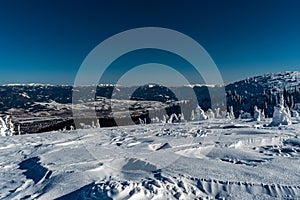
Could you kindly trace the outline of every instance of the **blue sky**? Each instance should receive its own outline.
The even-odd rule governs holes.
[[[266,0],[262,1],[256,0],[249,1],[241,0],[217,1],[213,0],[201,1],[172,1],[168,0],[162,1],[157,0],[147,1],[143,0],[117,1],[77,1],[55,0],[51,1],[27,0],[1,0],[0,8],[0,84],[11,83],[28,83],[33,82],[57,84],[73,84],[76,73],[87,54],[97,45],[108,37],[128,29],[151,26],[168,28],[176,30],[190,36],[198,42],[206,49],[217,65],[226,83],[242,79],[249,76],[271,72],[276,72],[292,70],[300,70],[300,1],[292,0]],[[124,63],[119,62],[120,68],[124,67]],[[130,59],[136,59],[131,54]],[[145,77],[148,74],[140,74]],[[171,58],[166,56],[165,60]]]

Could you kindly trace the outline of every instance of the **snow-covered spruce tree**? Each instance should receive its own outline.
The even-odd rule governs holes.
[[[96,120],[96,128],[101,128],[101,127],[98,117]]]
[[[214,119],[215,117],[215,113],[211,110],[213,109],[208,109],[206,113],[205,113],[209,120],[210,119]]]
[[[151,120],[151,123],[159,123],[160,121],[160,119],[156,116],[157,117],[153,117]]]
[[[186,122],[185,118],[183,113],[182,113],[178,115],[179,121],[180,122]]]
[[[11,115],[7,115],[6,118],[6,122],[8,130],[8,132],[12,135],[13,135],[15,131],[14,130],[14,124],[12,122],[12,116]]]
[[[253,119],[256,121],[261,121],[261,110],[259,110],[257,106],[254,106],[254,112]]]
[[[204,109],[203,111],[199,105],[196,107],[196,114],[195,118],[198,122],[200,120],[204,120],[208,119],[208,116],[205,114]]]
[[[274,107],[273,119],[272,120],[271,124],[268,125],[271,126],[288,125],[290,125],[292,124],[291,118],[291,114],[290,111],[288,107],[285,107],[285,102],[283,96],[281,96],[280,101],[280,103]]]
[[[230,106],[230,111],[227,116],[226,118],[234,120],[232,119],[235,119],[234,111],[233,110],[233,106]]]
[[[0,135],[2,136],[6,136],[6,132],[7,128],[6,124],[2,117],[0,117]]]
[[[294,110],[291,110],[291,114],[293,118],[294,117],[298,118],[299,116],[299,115],[298,111]]]
[[[166,115],[163,115],[163,118],[161,122],[164,124],[167,123],[167,119]]]
[[[92,126],[91,124],[92,128],[96,128],[95,123],[96,122],[92,121]]]
[[[190,121],[195,121],[195,111],[193,109],[191,113]]]
[[[266,118],[264,109],[262,109],[261,114],[261,119],[265,119]]]
[[[221,118],[220,109],[221,108],[215,108],[214,112],[215,114],[215,118]]]
[[[179,120],[178,116],[174,113],[169,117],[169,118],[167,122],[168,123],[178,122]]]
[[[222,112],[221,110],[221,118],[227,118],[225,119],[229,118],[229,112],[223,110]]]
[[[17,128],[17,134],[20,135],[21,135],[21,130],[20,123]]]
[[[300,112],[300,103],[296,103],[294,106],[293,110],[296,110],[299,114]]]
[[[141,125],[145,125],[144,119],[143,121],[141,118],[137,118],[139,119],[139,124]]]
[[[0,117],[0,135],[3,136],[10,136],[14,134],[14,124],[12,122],[12,117],[9,115],[5,115],[4,117]]]

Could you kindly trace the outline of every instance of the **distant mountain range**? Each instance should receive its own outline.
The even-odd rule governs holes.
[[[287,104],[291,109],[296,103],[300,103],[300,71],[294,71],[292,72],[272,73],[245,79],[225,86],[225,90],[222,91],[220,86],[208,85],[189,85],[178,87],[172,87],[168,88],[153,84],[149,84],[139,87],[126,87],[104,84],[96,86],[85,86],[78,88],[74,88],[71,86],[61,85],[27,84],[9,84],[0,86],[0,113],[10,113],[19,118],[25,117],[44,116],[67,118],[72,117],[72,111],[70,105],[72,102],[72,94],[77,92],[81,89],[89,91],[86,95],[79,96],[83,102],[94,102],[92,101],[104,102],[103,99],[110,98],[119,100],[148,101],[160,102],[164,104],[171,104],[179,100],[187,100],[192,101],[191,97],[194,92],[197,98],[198,103],[206,112],[211,106],[210,91],[215,91],[215,94],[220,94],[217,98],[223,98],[226,90],[226,95],[227,109],[232,106],[237,117],[242,110],[253,114],[253,109],[255,105],[264,110],[266,115],[271,117],[273,112],[273,108],[279,101],[281,93],[283,94]],[[167,111],[168,115],[173,112],[181,112],[179,108],[173,105],[172,109]],[[189,111],[193,108],[189,107]]]
[[[8,84],[0,86],[0,111],[6,111],[11,108],[29,108],[35,102],[50,102],[54,101],[63,104],[72,103],[72,86],[43,84],[32,83],[30,84]],[[218,86],[210,85],[197,84],[178,87],[170,87],[170,89],[152,84],[153,87],[148,87],[149,85],[141,86],[135,92],[136,87],[126,87],[103,84],[97,86],[96,96],[107,97],[114,96],[119,99],[128,99],[132,98],[142,100],[151,100],[164,102],[178,99],[173,95],[178,94],[188,97],[192,88],[200,99],[208,96],[208,87],[213,88],[218,88]],[[290,92],[299,89],[300,85],[300,71],[294,71],[292,72],[272,73],[254,77],[232,83],[226,86],[226,91],[230,96],[232,93],[249,98],[266,93],[274,95],[281,93],[285,90]],[[94,89],[95,86],[84,86],[86,87],[90,87]]]

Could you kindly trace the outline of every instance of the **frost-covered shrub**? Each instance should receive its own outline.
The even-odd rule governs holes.
[[[90,129],[93,127],[90,125],[88,125],[84,123],[79,123],[79,126],[83,129]]]

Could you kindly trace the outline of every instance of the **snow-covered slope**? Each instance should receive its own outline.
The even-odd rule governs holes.
[[[254,77],[250,78],[230,84],[226,86],[227,98],[227,102],[228,106],[233,106],[237,116],[241,110],[248,112],[253,114],[255,106],[265,111],[266,116],[272,117],[274,106],[278,104],[280,100],[280,96],[283,94],[287,105],[291,110],[296,103],[300,103],[300,71],[294,71],[292,72],[272,73]]]
[[[230,84],[227,87],[228,90],[234,90],[234,87],[240,93],[242,92],[255,94],[269,91],[273,93],[282,93],[284,89],[288,90],[292,90],[300,87],[300,71],[288,71],[290,72],[271,73],[263,75],[253,77]]]
[[[199,199],[203,198],[214,199],[295,199],[300,198],[300,120],[293,117],[293,125],[288,126],[272,127],[262,126],[270,123],[270,120],[258,122],[241,120],[233,120],[218,119],[187,123],[173,124],[158,124],[55,132],[7,137],[0,137],[0,199],[7,199],[173,199]]]

